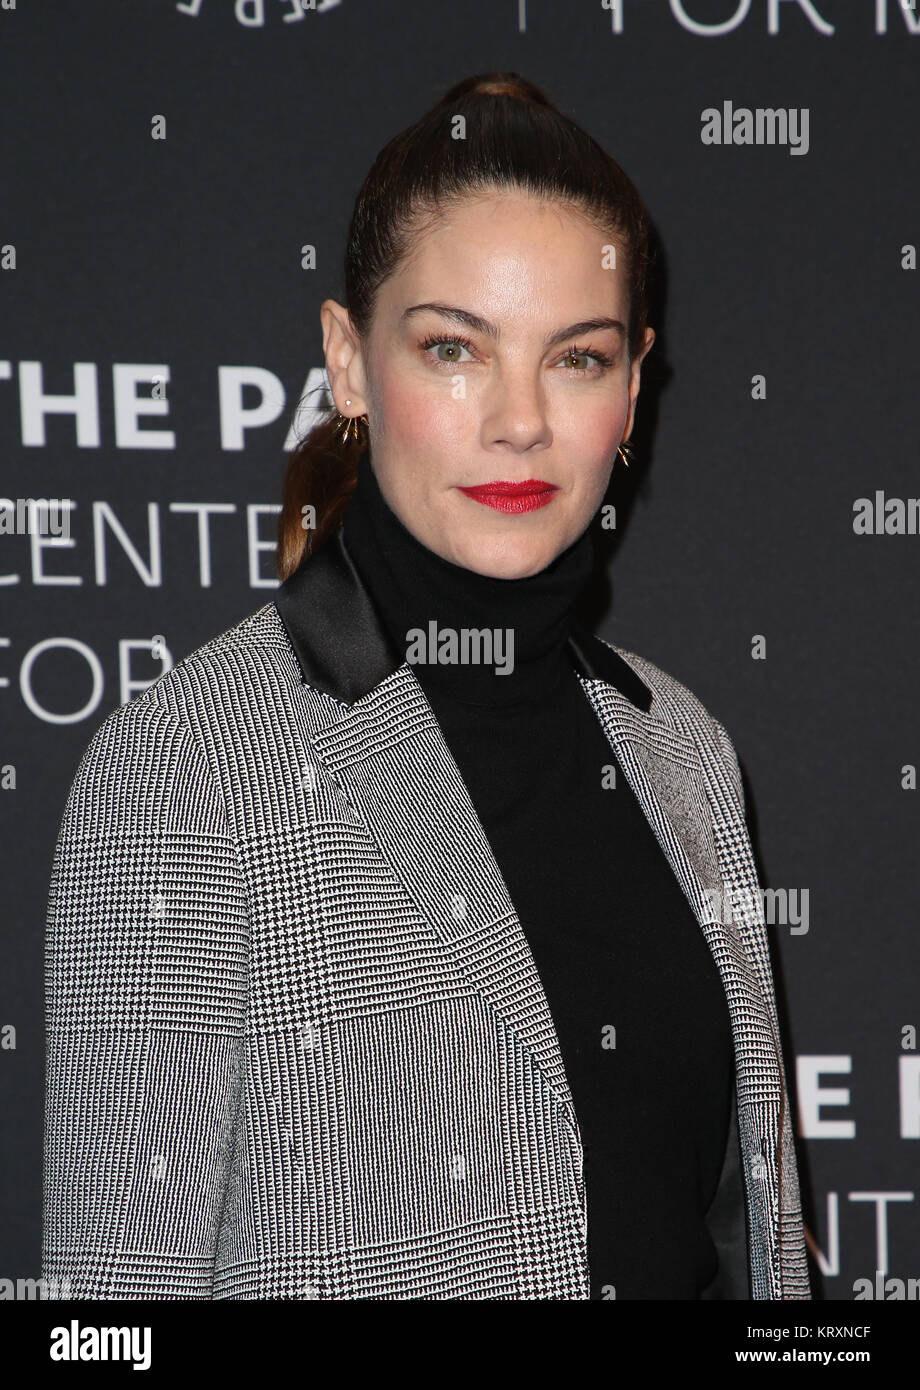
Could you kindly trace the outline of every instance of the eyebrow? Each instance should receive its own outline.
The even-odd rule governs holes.
[[[402,319],[406,320],[414,314],[428,310],[450,319],[486,336],[498,340],[500,333],[498,328],[487,320],[462,308],[435,301],[412,305],[403,312]],[[606,329],[617,330],[624,339],[627,333],[624,324],[617,319],[609,317],[598,317],[581,321],[547,335],[543,346],[548,347],[567,339]]]

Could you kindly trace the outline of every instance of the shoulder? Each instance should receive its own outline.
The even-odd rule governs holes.
[[[714,718],[696,694],[684,683],[645,656],[602,639],[598,639],[631,667],[652,693],[652,711],[665,722],[670,722],[669,716],[679,716],[681,721],[690,718],[711,724]]]
[[[114,714],[137,718],[170,716],[195,727],[219,718],[246,717],[254,701],[270,699],[273,688],[276,698],[281,689],[299,687],[299,670],[274,602],[269,602],[186,655]]]
[[[213,749],[252,725],[255,711],[261,709],[265,718],[283,700],[285,690],[299,690],[299,672],[274,605],[271,601],[185,656],[131,700],[113,709],[95,730],[80,761],[71,792],[71,802],[83,797],[99,806],[108,786],[127,791],[132,775],[139,788],[141,771],[145,785],[150,778],[151,795],[165,796],[169,785],[198,782],[203,795],[213,767]]]
[[[186,655],[123,708],[128,709],[135,705],[163,711],[180,719],[200,720],[219,709],[227,715],[234,705],[246,706],[269,686],[299,687],[299,671],[274,602],[269,602]]]

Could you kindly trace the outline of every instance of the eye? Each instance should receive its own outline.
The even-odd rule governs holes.
[[[600,371],[604,371],[612,365],[612,358],[605,353],[587,348],[583,349],[573,344],[566,352],[562,361],[565,368],[577,374],[585,374],[591,370],[591,363],[595,364]],[[584,362],[585,366],[577,365],[578,362]]]
[[[433,335],[426,338],[420,346],[423,351],[443,347],[453,354],[449,356],[436,353],[434,359],[438,365],[455,365],[463,361],[458,353],[465,351],[470,352],[474,349],[471,341],[462,337],[440,337]]]

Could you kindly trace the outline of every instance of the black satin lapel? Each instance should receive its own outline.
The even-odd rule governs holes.
[[[277,591],[275,602],[303,673],[303,680],[341,701],[352,704],[405,662],[405,653],[395,650],[344,544],[342,525],[338,527],[313,555],[309,553]]]
[[[737,1117],[737,1101],[734,1092],[730,1108],[731,1114],[724,1163],[718,1187],[706,1215],[705,1220],[719,1258],[719,1267],[713,1280],[699,1296],[704,1300],[750,1300],[752,1296],[749,1273],[747,1215],[743,1184],[742,1159]]]
[[[568,640],[568,646],[576,670],[586,679],[600,678],[617,689],[639,709],[646,713],[651,709],[652,693],[631,666],[609,646],[588,630],[579,627],[574,629]]]

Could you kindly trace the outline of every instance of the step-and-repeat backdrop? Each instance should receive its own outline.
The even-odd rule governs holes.
[[[842,1300],[902,1296],[920,1274],[920,1078],[917,916],[920,483],[915,435],[920,191],[916,138],[920,10],[897,0],[425,0],[134,0],[130,3],[0,3],[0,445],[3,534],[0,538],[0,799],[3,881],[0,1053],[3,1288],[40,1270],[44,916],[54,840],[75,766],[100,722],[189,652],[271,599],[281,485],[299,397],[324,403],[319,303],[340,298],[343,239],[355,194],[377,149],[463,75],[512,69],[539,83],[613,154],[637,184],[653,222],[661,261],[636,431],[639,464],[620,485],[617,542],[597,631],[682,679],[729,729],[741,759],[774,956],[789,1077],[795,1089],[802,1179],[816,1296]],[[61,501],[57,525],[29,528],[29,497]]]

